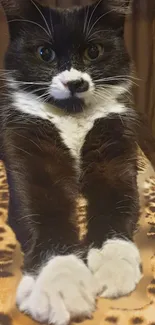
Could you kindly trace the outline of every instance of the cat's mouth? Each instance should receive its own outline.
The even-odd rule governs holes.
[[[64,99],[57,99],[51,98],[47,101],[51,104],[52,104],[56,105],[59,108],[64,110],[65,111],[69,113],[78,113],[82,112],[85,107],[85,101],[82,99],[75,96],[71,96],[71,97]]]

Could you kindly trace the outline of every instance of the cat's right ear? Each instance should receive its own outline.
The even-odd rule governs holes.
[[[30,18],[34,16],[34,15],[36,16],[39,11],[42,11],[42,8],[48,5],[46,3],[44,0],[0,0],[0,3],[4,9],[6,15],[8,19],[8,21],[14,18],[21,18],[25,19],[29,17]]]
[[[8,18],[9,19],[16,17],[19,17],[23,15],[29,8],[31,1],[29,0],[0,0],[1,3]]]
[[[4,9],[7,19],[9,27],[11,40],[12,39],[13,39],[17,36],[20,29],[20,25],[19,24],[23,21],[27,19],[31,20],[31,17],[37,17],[37,15],[41,9],[42,8],[40,4],[43,1],[41,0],[0,0],[0,2],[2,5]]]
[[[7,17],[16,17],[25,16],[32,8],[32,12],[35,8],[35,7],[39,7],[44,6],[45,3],[46,5],[45,1],[41,0],[0,0],[0,4],[1,3],[3,7]]]

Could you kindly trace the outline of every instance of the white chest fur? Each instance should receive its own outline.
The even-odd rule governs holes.
[[[70,150],[72,155],[76,160],[79,166],[80,160],[80,152],[85,140],[86,136],[93,126],[96,119],[105,117],[111,113],[115,113],[122,114],[126,109],[123,104],[120,104],[114,100],[110,100],[106,105],[100,105],[86,109],[85,111],[76,115],[69,115],[61,111],[50,105],[46,105],[39,101],[36,97],[24,92],[18,92],[13,93],[13,98],[14,108],[24,113],[44,119],[51,121],[55,125],[59,131],[63,141]]]

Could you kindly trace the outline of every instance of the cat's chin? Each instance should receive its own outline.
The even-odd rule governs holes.
[[[69,97],[71,98],[63,99],[60,100],[51,98],[47,101],[51,104],[53,104],[59,108],[62,109],[68,113],[70,113],[74,114],[79,113],[83,111],[86,105],[85,104],[84,100],[81,99],[76,97]]]

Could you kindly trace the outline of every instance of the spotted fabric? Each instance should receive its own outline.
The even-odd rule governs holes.
[[[128,325],[126,324],[135,325],[139,324],[144,325],[155,325],[155,174],[145,182],[145,187],[143,205],[141,208],[141,212],[138,231],[135,236],[135,240],[140,250],[143,262],[143,266],[144,276],[134,292],[127,297],[115,300],[110,300],[100,299],[98,302],[97,309],[92,320],[86,321],[82,324],[89,325]],[[16,239],[15,235],[7,224],[8,190],[5,172],[2,162],[0,162],[0,325],[39,325],[28,317],[20,313],[15,306],[15,300],[16,290],[22,274],[22,268],[23,256],[20,250],[20,246]],[[79,205],[79,228],[81,232],[85,232],[84,226],[82,228],[83,213],[84,209],[83,208],[84,203],[82,200]],[[141,155],[139,166],[139,172],[143,177],[148,163],[143,155]]]

